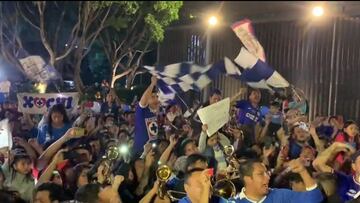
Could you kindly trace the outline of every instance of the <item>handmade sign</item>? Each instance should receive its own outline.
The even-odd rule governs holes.
[[[19,93],[18,95],[17,93],[18,105],[18,111],[23,113],[32,114],[43,114],[52,106],[56,104],[63,103],[65,107],[65,109],[71,111],[78,104],[79,98],[79,94],[77,93],[55,93],[45,94],[25,93]]]
[[[198,114],[200,119],[203,124],[207,124],[208,127],[207,134],[210,137],[229,121],[230,115],[229,116],[230,104],[230,97],[216,103],[206,107],[198,110],[197,113]]]

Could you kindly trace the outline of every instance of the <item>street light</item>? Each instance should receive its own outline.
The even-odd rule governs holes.
[[[218,22],[218,20],[216,16],[211,16],[208,21],[209,25],[211,26],[215,26]]]
[[[313,8],[312,13],[314,16],[319,17],[323,15],[324,14],[324,10],[323,7],[319,6],[317,6]]]

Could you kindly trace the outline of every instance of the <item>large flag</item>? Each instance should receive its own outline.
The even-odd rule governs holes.
[[[266,63],[264,49],[256,38],[250,20],[247,19],[237,22],[232,25],[232,29],[244,45],[241,49],[237,57],[233,60],[226,57],[222,60],[216,63],[205,66],[201,66],[190,62],[185,62],[173,64],[165,66],[158,66],[154,67],[146,66],[144,67],[152,74],[158,78],[158,86],[163,94],[173,94],[179,92],[186,92],[189,90],[201,90],[214,80],[221,74],[223,74],[243,81],[253,88],[258,88],[272,90],[272,88],[277,88],[288,87],[289,83],[276,71]]]
[[[24,58],[19,59],[19,61],[23,68],[25,72],[25,73],[30,80],[32,80],[43,83],[47,83],[53,80],[60,78],[60,76],[56,69],[48,64],[46,64],[42,57],[34,55],[32,56],[28,56]]]
[[[203,89],[220,75],[223,74],[244,81],[251,87],[272,90],[272,88],[288,87],[289,83],[276,71],[267,64],[249,52],[246,48],[242,47],[240,52],[234,61],[226,57],[222,60],[214,64],[206,66],[200,66],[189,62],[173,64],[166,66],[159,66],[153,67],[145,66],[150,72],[158,78],[158,85],[160,89],[164,94],[168,94],[180,92],[186,92],[189,90],[201,90]]]
[[[231,27],[232,29],[238,37],[249,52],[261,60],[265,62],[265,53],[263,48],[255,36],[254,30],[252,26],[251,22],[249,19],[245,19],[234,23]]]

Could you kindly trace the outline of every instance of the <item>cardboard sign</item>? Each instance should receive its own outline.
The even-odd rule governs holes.
[[[64,104],[66,110],[69,111],[76,107],[79,101],[79,94],[77,93],[56,93],[44,94],[24,93],[19,93],[18,95],[17,93],[18,103],[18,111],[23,113],[32,114],[43,114],[47,112],[48,108],[49,108],[54,105],[60,103]]]
[[[230,117],[229,113],[230,107],[230,98],[226,98],[216,103],[204,108],[198,110],[197,113],[198,114],[200,119],[203,124],[207,124],[208,126],[207,134],[209,137],[215,133],[228,122]]]

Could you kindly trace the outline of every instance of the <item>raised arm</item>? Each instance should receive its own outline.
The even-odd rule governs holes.
[[[139,103],[141,107],[144,107],[148,105],[148,100],[150,99],[153,89],[156,85],[157,81],[157,78],[154,76],[152,76],[151,80],[151,84],[149,86],[145,91],[142,96]]]
[[[63,136],[47,148],[40,156],[37,161],[37,168],[40,170],[44,169],[45,167],[58,150],[60,150],[61,146],[66,142],[71,139],[83,136],[84,135],[77,135],[76,132],[77,128],[70,128],[65,134],[64,136]]]
[[[355,149],[348,145],[343,143],[337,142],[335,142],[330,146],[318,155],[316,159],[314,160],[312,164],[315,169],[321,172],[332,172],[333,170],[331,166],[327,165],[327,162],[331,160],[337,153],[341,152],[341,151],[354,153],[355,151]]]
[[[154,162],[154,154],[156,154],[152,151],[146,155],[145,162],[145,166],[143,174],[141,178],[138,186],[135,191],[136,195],[140,195],[144,194],[144,190],[147,185],[148,185],[149,179],[150,168],[151,166]]]
[[[61,150],[59,151],[58,151],[49,165],[45,170],[41,176],[40,177],[36,185],[36,187],[42,184],[43,183],[49,182],[53,172],[56,168],[57,164],[64,160],[63,153],[67,150]]]
[[[323,151],[324,151],[324,146],[321,142],[314,126],[311,126],[310,129],[310,134],[314,141],[316,148],[319,153]]]
[[[207,124],[205,124],[202,126],[202,130],[201,132],[199,141],[198,146],[199,152],[202,153],[205,151],[207,144],[206,142],[207,134],[206,132],[208,128]]]
[[[175,146],[177,142],[177,140],[173,134],[170,138],[170,143],[166,149],[162,154],[159,160],[161,164],[167,164],[167,160],[168,161],[172,151]]]

